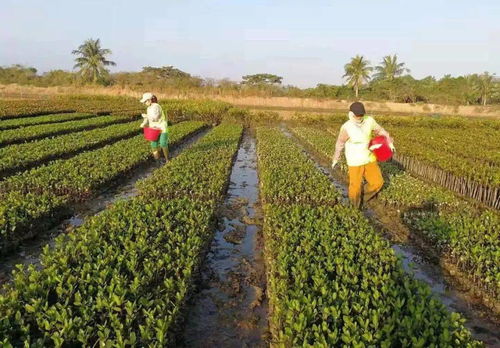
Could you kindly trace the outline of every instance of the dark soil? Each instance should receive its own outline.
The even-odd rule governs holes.
[[[227,196],[219,213],[219,225],[206,260],[202,267],[199,289],[190,302],[185,323],[185,329],[182,339],[182,345],[189,347],[267,347],[268,334],[266,284],[266,275],[263,257],[263,244],[261,230],[261,216],[259,203],[255,140],[252,135],[246,131],[232,171]]]

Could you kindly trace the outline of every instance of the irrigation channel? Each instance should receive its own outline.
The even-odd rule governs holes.
[[[185,347],[267,347],[268,329],[267,314],[268,308],[266,294],[266,276],[263,255],[263,243],[261,231],[261,220],[255,139],[248,129],[244,134],[231,174],[228,192],[219,215],[219,224],[205,263],[202,265],[199,290],[190,301],[182,343]]]
[[[483,342],[488,347],[500,347],[500,326],[497,318],[485,308],[476,301],[454,281],[450,275],[443,271],[439,264],[426,255],[424,250],[407,238],[403,240],[397,237],[402,233],[394,230],[399,227],[397,223],[390,223],[388,217],[382,215],[381,209],[374,209],[363,207],[364,214],[372,223],[376,230],[389,239],[392,248],[399,257],[405,270],[415,278],[427,284],[435,296],[451,311],[460,313],[466,320],[465,326],[470,330],[474,338]],[[293,139],[321,172],[330,178],[335,187],[342,193],[344,203],[348,202],[346,182],[342,181],[329,167],[327,162],[306,144],[296,137],[284,127],[281,127],[284,134]]]
[[[111,205],[119,200],[129,199],[139,194],[135,185],[137,181],[146,178],[152,174],[152,172],[164,164],[151,160],[146,163],[139,166],[115,182],[99,192],[99,194],[90,199],[72,206],[72,215],[47,231],[41,232],[31,239],[25,241],[12,253],[1,256],[0,271],[0,286],[11,279],[13,270],[17,264],[32,265],[40,266],[40,256],[44,246],[54,247],[56,237],[61,234],[70,233],[83,224],[86,218],[98,214]],[[170,150],[169,157],[171,159],[175,157],[183,151],[188,148],[208,132],[208,128],[203,129],[190,135],[178,145]]]

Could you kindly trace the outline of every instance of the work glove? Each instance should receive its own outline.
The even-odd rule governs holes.
[[[381,144],[375,144],[369,147],[370,152],[371,151],[372,151],[381,147],[383,145]]]
[[[331,167],[333,169],[334,169],[338,162],[339,161],[333,160]]]
[[[145,120],[141,123],[140,128],[144,128],[146,126],[147,122],[147,120]]]
[[[396,152],[396,148],[395,148],[394,144],[390,143],[389,146],[392,152],[395,153]]]

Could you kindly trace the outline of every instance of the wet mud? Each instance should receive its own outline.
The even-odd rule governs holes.
[[[446,306],[448,310],[460,313],[466,320],[465,326],[470,330],[474,338],[483,342],[488,347],[500,347],[500,321],[488,309],[483,306],[477,296],[472,295],[441,267],[439,259],[432,253],[427,253],[421,244],[416,242],[410,237],[411,233],[406,226],[399,222],[399,218],[390,212],[383,212],[389,208],[383,208],[377,202],[372,202],[363,208],[364,215],[371,221],[376,230],[389,240],[392,248],[399,257],[406,272],[429,286],[433,294]],[[346,178],[341,178],[339,174],[330,169],[328,161],[320,154],[296,137],[283,126],[282,131],[289,137],[295,140],[320,171],[329,177],[334,185],[342,194],[342,203],[348,203]]]
[[[261,231],[261,222],[262,218],[260,210],[255,138],[248,132],[245,133],[231,173],[227,196],[219,213],[219,224],[205,262],[202,267],[199,290],[192,298],[187,308],[187,314],[181,345],[188,347],[266,347],[268,336],[266,285],[266,276],[263,255],[263,243]]]
[[[125,200],[138,195],[138,193],[135,183],[139,180],[146,178],[153,173],[154,170],[164,165],[164,162],[159,162],[152,159],[146,163],[136,168],[116,182],[108,186],[105,190],[101,190],[98,195],[86,201],[72,205],[73,214],[54,227],[46,231],[38,233],[34,238],[25,241],[12,253],[2,256],[0,260],[0,286],[10,280],[12,276],[11,272],[17,264],[40,266],[40,256],[44,246],[54,247],[55,242],[55,238],[60,235],[72,232],[84,223],[85,219],[98,214],[113,204],[120,200]],[[170,160],[175,157],[205,135],[208,129],[204,129],[188,137],[177,146],[170,151],[169,156]]]

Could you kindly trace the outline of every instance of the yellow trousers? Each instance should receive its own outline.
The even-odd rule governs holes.
[[[359,208],[361,206],[362,182],[365,177],[366,183],[364,188],[363,201],[365,203],[376,195],[382,187],[384,183],[380,169],[376,161],[360,166],[348,166],[349,180],[349,189],[348,193],[349,199],[354,206]]]

